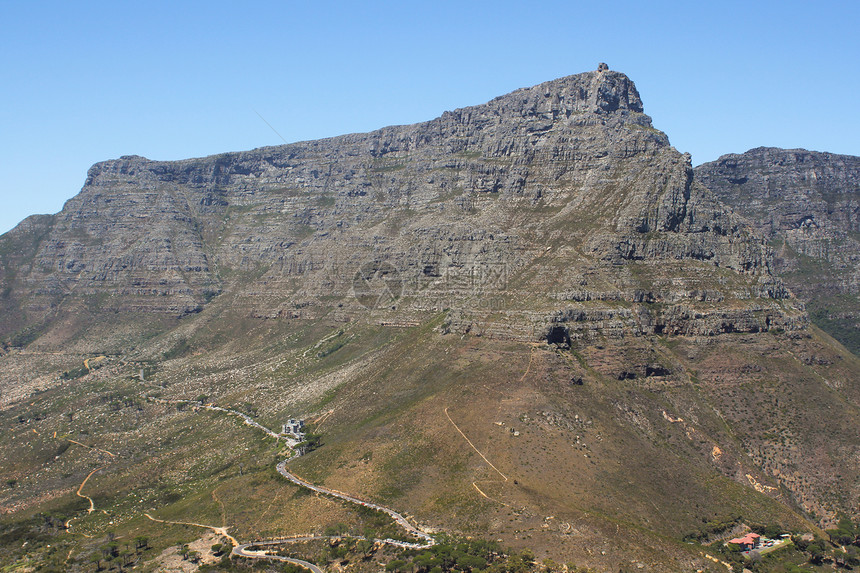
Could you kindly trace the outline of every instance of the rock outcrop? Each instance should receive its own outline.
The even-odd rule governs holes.
[[[805,315],[770,271],[771,249],[694,180],[689,155],[678,153],[652,124],[633,82],[623,74],[603,69],[521,89],[478,106],[455,110],[427,123],[197,159],[163,162],[131,156],[93,165],[81,192],[54,217],[21,226],[3,237],[2,281],[8,314],[1,328],[7,338],[37,324],[46,332],[73,300],[95,312],[180,315],[200,310],[224,293],[249,316],[288,319],[332,314],[338,320],[406,321],[451,308],[447,329],[535,340],[561,324],[574,337],[652,333],[706,334],[802,327]]]
[[[695,168],[696,179],[711,190],[719,199],[750,220],[758,232],[769,241],[775,251],[774,268],[797,296],[806,302],[815,321],[856,353],[860,351],[860,264],[860,157],[815,152],[798,149],[757,148],[742,154],[729,154]]]

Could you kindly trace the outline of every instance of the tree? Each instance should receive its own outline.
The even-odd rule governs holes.
[[[851,545],[846,548],[845,553],[845,565],[849,567],[857,566],[860,562],[860,550],[855,546]]]
[[[320,447],[322,444],[321,440],[322,436],[318,434],[306,433],[304,441],[300,442],[295,446],[302,456]]]
[[[133,556],[131,552],[127,550],[124,550],[119,553],[118,557],[123,567],[129,564]]]
[[[429,551],[424,551],[413,559],[413,565],[418,568],[419,571],[426,573],[436,566],[440,565],[440,561]]]
[[[806,551],[810,542],[804,539],[799,535],[796,534],[791,537],[792,544],[799,550],[802,551]]]
[[[844,567],[845,565],[846,556],[845,552],[840,549],[834,549],[833,554],[834,560],[837,565]]]
[[[327,526],[324,530],[324,535],[331,537],[341,536],[347,532],[348,528],[345,523],[336,523],[338,524]]]
[[[221,540],[222,550],[224,554],[229,556],[232,550],[233,546],[230,540],[226,537],[222,537]]]
[[[810,561],[814,564],[819,565],[823,562],[825,554],[823,544],[812,543],[807,546],[807,551],[810,555]]]
[[[103,556],[105,560],[108,560],[118,556],[119,554],[118,543],[112,541],[109,543],[101,547],[101,551]]]
[[[533,553],[528,549],[524,549],[520,553],[512,555],[507,559],[507,570],[511,573],[526,573],[531,569],[535,558]]]
[[[829,536],[831,541],[839,545],[852,545],[850,544],[860,545],[860,525],[854,524],[850,518],[842,517],[839,521],[836,528],[827,530]]]
[[[464,571],[468,571],[479,570],[485,568],[487,564],[486,560],[478,556],[467,554],[462,555],[457,557],[456,563],[458,568]],[[550,559],[546,560],[552,563],[546,567],[548,571],[555,571],[555,563]]]
[[[358,541],[356,545],[356,549],[362,556],[365,560],[369,558],[373,551],[374,547],[374,543],[368,539],[363,539]]]
[[[782,534],[782,529],[777,525],[772,524],[764,528],[764,536],[769,538],[774,539],[778,537]]]

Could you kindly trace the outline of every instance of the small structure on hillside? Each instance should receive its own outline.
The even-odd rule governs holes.
[[[291,436],[299,440],[303,440],[305,436],[304,427],[304,420],[290,418],[288,422],[282,425],[282,434]]]
[[[761,544],[761,535],[751,532],[742,537],[729,540],[727,543],[737,545],[743,551],[750,551],[759,548]]]

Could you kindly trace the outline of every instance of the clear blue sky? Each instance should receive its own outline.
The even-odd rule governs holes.
[[[81,187],[91,163],[131,153],[163,161],[283,143],[257,112],[290,142],[428,120],[450,109],[481,103],[511,90],[570,74],[593,70],[601,60],[632,77],[657,128],[665,131],[676,148],[691,152],[696,164],[761,145],[795,147],[860,155],[860,32],[860,9],[856,1],[705,2],[448,1],[280,2],[23,2],[0,0],[0,233],[32,213],[56,213]]]

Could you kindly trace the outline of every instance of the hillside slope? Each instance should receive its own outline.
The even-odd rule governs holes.
[[[726,534],[745,524],[776,525],[785,530],[818,533],[841,513],[853,510],[860,495],[860,392],[855,381],[860,362],[819,332],[723,334],[713,337],[630,337],[575,344],[571,348],[437,333],[444,316],[409,329],[336,322],[330,316],[317,321],[246,321],[227,308],[211,306],[182,328],[184,354],[169,358],[159,351],[179,333],[168,333],[130,355],[106,358],[89,373],[38,392],[3,412],[3,473],[16,483],[2,491],[2,528],[31,527],[48,515],[73,525],[32,541],[32,551],[49,543],[60,558],[73,551],[80,572],[111,531],[128,539],[144,534],[157,551],[196,539],[205,531],[149,521],[144,512],[162,520],[225,526],[239,540],[280,537],[337,527],[357,534],[376,523],[347,504],[309,496],[276,474],[273,466],[288,453],[278,444],[233,417],[204,410],[179,400],[204,401],[244,411],[271,429],[295,415],[310,421],[323,446],[291,463],[292,470],[311,482],[395,508],[431,531],[501,540],[505,546],[531,549],[540,556],[611,572],[641,564],[651,571],[707,570],[713,550],[687,541],[719,539],[717,524],[727,524]],[[4,357],[5,372],[14,364],[40,365],[43,372],[80,365],[74,356],[15,351]],[[96,513],[75,492],[93,498]],[[8,555],[21,555],[20,541]]]

